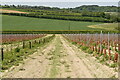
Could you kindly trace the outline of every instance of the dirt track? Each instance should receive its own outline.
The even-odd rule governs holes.
[[[115,72],[113,68],[110,68],[98,62],[95,58],[88,54],[83,52],[75,46],[70,43],[64,38],[60,35],[56,35],[55,39],[50,43],[42,48],[37,51],[39,52],[33,53],[35,54],[29,56],[27,60],[24,61],[24,63],[17,67],[16,67],[8,72],[9,73],[4,74],[4,76],[2,77],[9,78],[44,78],[110,78],[114,76],[118,77],[117,74],[118,76],[117,72]]]

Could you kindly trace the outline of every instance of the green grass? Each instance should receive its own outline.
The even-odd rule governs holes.
[[[96,25],[101,23],[93,22],[89,22],[73,21],[57,20],[51,19],[35,18],[26,17],[16,16],[2,15],[2,21],[3,19],[2,24],[2,29],[5,30],[11,30],[9,31],[14,30],[69,30],[69,23],[70,25],[70,30],[98,30],[98,29],[92,28],[86,27],[90,25]],[[99,31],[100,30],[101,30],[100,28]]]
[[[107,30],[116,30],[118,27],[118,23],[105,23],[103,24],[93,25],[93,30],[95,28]]]
[[[51,68],[49,77],[51,78],[55,78],[59,72],[60,71],[58,67],[57,66],[61,65],[59,63],[61,54],[60,53],[61,48],[62,50],[60,38],[57,37],[58,42],[57,40],[58,45],[55,45],[56,47],[55,51],[51,54],[53,54],[52,57],[53,55],[52,63],[52,67]]]

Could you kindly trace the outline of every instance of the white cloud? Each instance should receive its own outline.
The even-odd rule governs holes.
[[[119,0],[3,0],[0,2],[119,2]]]

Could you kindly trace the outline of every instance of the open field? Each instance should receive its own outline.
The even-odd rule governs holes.
[[[69,26],[70,28],[70,30],[97,30],[99,29],[91,28],[90,28],[87,26],[92,25],[96,25],[101,23],[93,22],[87,22],[73,21],[57,20],[50,19],[34,18],[25,17],[15,16],[2,15],[3,20],[2,23],[3,23],[2,27],[3,25],[2,29],[5,30],[69,30]],[[101,30],[100,28],[99,31],[100,30]]]
[[[100,29],[109,30],[116,30],[118,28],[118,24],[120,23],[106,23],[102,24],[94,25],[87,26],[90,28],[96,29],[96,28]]]

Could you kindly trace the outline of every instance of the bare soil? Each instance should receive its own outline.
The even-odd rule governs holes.
[[[0,9],[0,14],[1,12],[10,13],[28,13],[26,12],[19,11],[11,10],[10,10]]]

